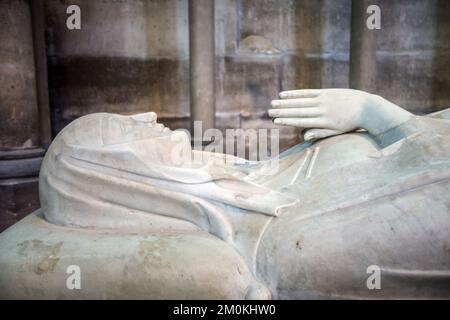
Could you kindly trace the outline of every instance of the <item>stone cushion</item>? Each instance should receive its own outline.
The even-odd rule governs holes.
[[[241,257],[225,242],[203,231],[184,233],[151,234],[139,233],[121,233],[116,231],[94,230],[64,227],[51,224],[42,219],[39,209],[0,234],[0,299],[244,299],[249,286],[257,282]],[[77,267],[79,267],[81,289],[68,289],[73,286]]]

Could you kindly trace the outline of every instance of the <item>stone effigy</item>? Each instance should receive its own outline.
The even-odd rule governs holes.
[[[450,298],[450,111],[444,111],[424,117],[416,116],[380,97],[356,90],[340,89],[282,91],[269,112],[275,123],[310,129],[303,133],[306,141],[267,161],[238,161],[232,156],[192,150],[189,138],[184,132],[173,131],[156,122],[156,114],[148,113],[129,116],[103,113],[89,115],[72,122],[55,138],[46,155],[40,173],[40,196],[42,209],[0,234],[0,296],[4,298],[208,298],[242,299],[361,298]],[[80,266],[82,287],[79,291],[66,288],[67,266]],[[368,279],[373,268],[380,271],[380,288],[369,288]]]

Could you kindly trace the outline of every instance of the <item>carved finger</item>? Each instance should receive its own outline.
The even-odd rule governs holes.
[[[295,117],[311,117],[318,116],[322,113],[321,112],[319,108],[290,108],[286,109],[270,109],[268,112],[269,116],[274,117],[286,118]]]
[[[298,127],[305,128],[315,128],[322,127],[322,121],[318,118],[275,118],[274,121],[275,124],[285,125]]]
[[[278,100],[273,100],[270,105],[274,108],[297,108],[308,107],[312,107],[316,106],[318,102],[316,99],[312,98],[304,98],[300,99],[296,99]]]
[[[307,141],[315,140],[337,135],[344,133],[343,131],[334,130],[328,129],[309,129],[304,132],[303,135],[304,140]]]
[[[300,90],[296,90],[284,91],[279,94],[280,98],[282,99],[301,98],[316,97],[320,95],[321,91],[321,89],[302,89]]]

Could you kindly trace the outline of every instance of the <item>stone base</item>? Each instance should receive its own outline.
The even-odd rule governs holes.
[[[80,229],[56,226],[45,221],[39,209],[0,234],[0,299],[244,299],[248,290],[256,281],[244,261],[228,244],[203,231],[193,232],[189,234],[142,234]],[[80,272],[80,289],[71,289],[76,283],[77,266]]]
[[[5,179],[0,179],[0,232],[1,232],[23,218],[30,213],[39,208],[38,177],[34,177]]]

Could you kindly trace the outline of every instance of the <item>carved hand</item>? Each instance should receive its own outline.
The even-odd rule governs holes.
[[[280,100],[273,100],[271,104],[273,108],[269,110],[269,116],[274,117],[274,123],[279,124],[313,129],[305,132],[305,140],[321,138],[354,130],[360,128],[366,129],[369,133],[376,135],[409,120],[412,114],[379,96],[373,95],[363,91],[348,89],[306,89],[302,90],[285,91],[280,93]]]

